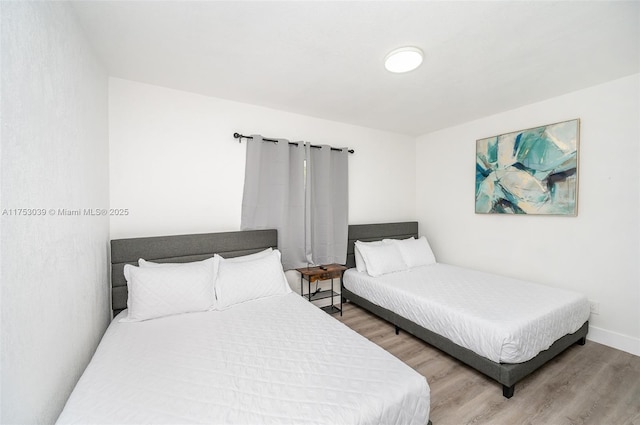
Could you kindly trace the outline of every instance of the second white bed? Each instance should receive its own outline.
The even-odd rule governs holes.
[[[344,286],[350,291],[425,328],[449,339],[453,342],[497,363],[521,363],[533,358],[563,336],[577,331],[589,318],[590,306],[585,296],[574,292],[473,270],[442,264],[434,264],[374,277],[351,268],[344,273]]]
[[[318,424],[427,424],[429,416],[429,388],[425,378],[387,352],[367,340],[294,293],[289,293],[238,304],[227,310],[182,314],[140,322],[129,323],[113,320],[88,367],[75,388],[58,422],[64,424],[218,423],[223,424],[313,423]]]

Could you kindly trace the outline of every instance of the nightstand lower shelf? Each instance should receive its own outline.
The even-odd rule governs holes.
[[[337,296],[340,295],[336,292],[332,290],[322,290],[315,293],[311,293],[311,297],[308,297],[309,301],[314,301],[328,298]]]
[[[330,306],[321,307],[321,311],[322,310],[329,314],[333,314],[341,312],[341,309],[333,305],[328,305]]]

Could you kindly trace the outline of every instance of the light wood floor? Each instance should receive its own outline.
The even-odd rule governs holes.
[[[529,424],[560,425],[569,424],[618,425],[629,424],[640,425],[640,357],[636,356],[590,341],[583,346],[575,345],[517,384],[513,398],[505,399],[502,395],[502,386],[440,351],[404,332],[396,336],[393,325],[352,304],[344,304],[344,316],[334,315],[337,319],[393,354],[427,378],[431,391],[431,420],[434,425]]]

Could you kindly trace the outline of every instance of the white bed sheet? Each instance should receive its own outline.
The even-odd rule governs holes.
[[[293,293],[243,303],[227,310],[185,314],[135,323],[119,323],[117,319],[111,323],[93,358],[74,390],[58,420],[60,424],[116,423],[121,424],[203,423],[246,424],[293,423],[340,424],[426,424],[429,416],[430,394],[426,379],[396,358]]]
[[[560,337],[578,330],[590,316],[590,306],[586,297],[575,292],[449,265],[439,263],[385,275],[375,278],[354,269],[347,270],[344,275],[344,285],[348,290],[425,328],[446,337],[455,343],[495,362],[502,363],[519,363],[527,361],[548,348]]]

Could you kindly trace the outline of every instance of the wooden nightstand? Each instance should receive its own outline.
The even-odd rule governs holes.
[[[331,305],[320,308],[330,314],[338,313],[339,311],[342,315],[342,298],[339,293],[334,291],[334,279],[339,277],[342,286],[342,276],[347,267],[337,264],[329,264],[313,267],[307,267],[295,269],[301,274],[301,295],[305,297],[303,289],[304,280],[307,280],[308,286],[308,292],[306,296],[310,302],[322,299],[331,298]],[[318,291],[311,293],[311,283],[321,280],[328,280],[331,279],[331,289]],[[334,303],[334,297],[340,298],[340,307],[337,307]]]

